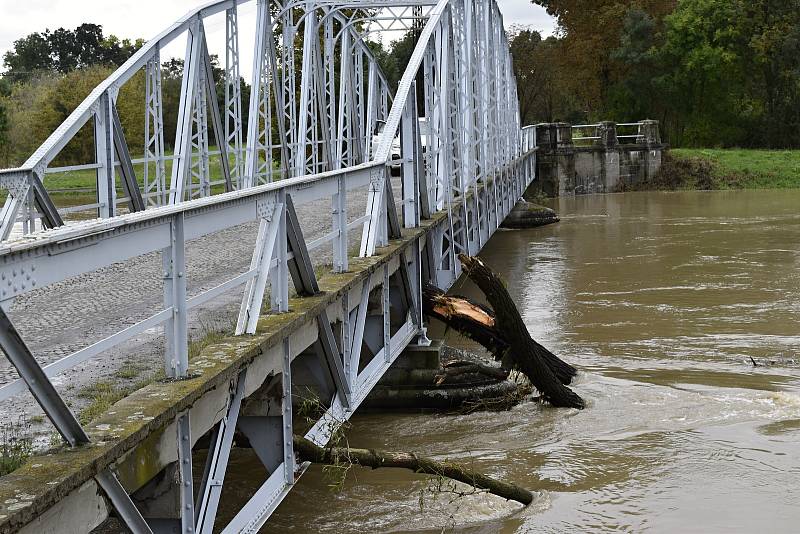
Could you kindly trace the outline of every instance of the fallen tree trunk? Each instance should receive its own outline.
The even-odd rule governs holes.
[[[503,360],[507,359],[517,368],[526,375],[531,382],[542,394],[543,398],[556,407],[569,407],[583,409],[585,405],[582,398],[569,389],[556,376],[544,356],[541,345],[533,341],[513,301],[501,279],[490,270],[479,258],[460,254],[459,258],[467,275],[485,295],[495,314],[494,326],[500,336],[508,345]]]
[[[435,380],[435,385],[440,385],[446,382],[458,382],[460,378],[465,375],[481,375],[490,379],[502,381],[508,379],[509,371],[501,368],[471,362],[461,361],[454,361],[444,365],[442,369],[433,371],[436,373]]]
[[[437,319],[486,348],[499,362],[504,357],[509,347],[508,343],[496,326],[496,320],[494,311],[481,304],[460,296],[448,296],[440,289],[429,284],[423,290],[423,310],[426,315]],[[570,384],[577,371],[574,367],[565,362],[531,338],[535,354],[544,361],[558,380],[565,385]]]
[[[372,449],[361,449],[342,447],[333,447],[323,448],[300,436],[294,436],[294,452],[301,460],[330,465],[352,464],[373,468],[403,468],[419,473],[444,477],[464,483],[478,489],[485,490],[495,495],[527,505],[533,501],[533,494],[524,488],[489,477],[453,463],[437,461],[408,452],[391,452]]]

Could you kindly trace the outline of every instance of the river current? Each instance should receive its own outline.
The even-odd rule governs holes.
[[[527,402],[507,412],[462,415],[368,414],[355,416],[347,436],[352,446],[415,451],[441,459],[452,458],[536,491],[536,501],[527,509],[485,494],[464,497],[426,492],[430,480],[404,471],[351,469],[341,491],[331,491],[324,469],[312,466],[272,517],[264,532],[455,532],[466,533],[569,532],[800,532],[800,191],[751,191],[743,192],[634,193],[564,198],[553,205],[563,219],[559,224],[533,230],[497,232],[481,254],[506,280],[533,337],[581,370],[574,388],[589,404],[584,411],[554,409]],[[244,499],[263,478],[253,455],[236,456],[225,501]],[[460,283],[454,291],[477,297],[479,293],[467,283]],[[470,346],[462,338],[448,337],[448,344]]]

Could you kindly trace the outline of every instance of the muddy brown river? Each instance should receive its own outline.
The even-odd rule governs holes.
[[[352,446],[412,450],[439,458],[456,458],[478,469],[537,491],[535,502],[526,509],[485,494],[462,497],[429,493],[429,480],[405,471],[352,469],[341,492],[331,491],[322,468],[312,467],[269,521],[264,532],[451,532],[474,533],[561,532],[800,532],[800,191],[635,193],[562,199],[554,206],[563,218],[560,224],[539,229],[498,232],[481,254],[506,279],[534,338],[581,369],[574,389],[589,402],[585,411],[558,410],[527,402],[508,412],[450,416],[371,414],[355,416],[348,438]],[[237,456],[224,499],[229,503],[244,499],[264,477],[255,459],[247,454]],[[457,291],[475,296],[475,289],[463,284]]]

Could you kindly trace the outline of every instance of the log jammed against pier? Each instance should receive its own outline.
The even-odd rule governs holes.
[[[566,386],[570,384],[577,372],[575,368],[532,339],[511,297],[501,279],[478,258],[461,254],[459,258],[466,274],[486,296],[491,308],[463,297],[446,295],[442,290],[430,285],[426,286],[423,293],[423,311],[430,317],[435,318],[486,348],[506,369],[515,368],[524,374],[548,402],[557,407],[569,407],[581,409],[585,407],[583,399]]]

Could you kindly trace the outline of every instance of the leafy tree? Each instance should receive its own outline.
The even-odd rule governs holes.
[[[579,115],[577,109],[583,110],[583,120],[594,120],[607,119],[611,113],[610,107],[612,100],[619,97],[619,83],[628,70],[623,62],[614,56],[614,51],[619,45],[627,28],[628,13],[634,9],[647,14],[654,24],[651,31],[657,31],[665,15],[674,10],[677,0],[531,0],[536,4],[543,6],[558,22],[557,60],[564,74],[561,78],[565,99],[573,101],[572,105],[561,106],[566,108],[577,106],[572,115]]]
[[[786,147],[800,145],[800,94],[800,2],[771,0],[684,0],[667,19],[663,42],[657,52],[663,74],[658,79],[659,85],[669,97],[670,127],[678,144],[696,145],[722,145]]]
[[[412,29],[406,33],[403,37],[393,42],[390,48],[390,55],[394,60],[398,74],[397,77],[397,83],[402,76],[410,62],[413,53],[418,41],[420,32],[416,29]],[[396,83],[391,87],[394,91],[396,88]]]
[[[33,33],[14,42],[14,48],[4,54],[4,64],[8,69],[7,76],[14,76],[18,79],[28,79],[35,71],[48,71],[53,70],[53,61],[50,55],[50,46],[47,38],[39,33]]]
[[[521,120],[525,124],[530,124],[537,121],[536,108],[542,104],[541,99],[542,94],[549,89],[551,81],[547,67],[537,60],[541,57],[542,45],[542,40],[539,32],[523,28],[512,28],[510,34],[510,47],[513,60],[513,69],[517,84]],[[545,113],[550,121],[552,113]]]
[[[66,74],[74,70],[95,65],[120,65],[130,57],[143,44],[143,40],[121,40],[113,35],[104,37],[101,25],[85,23],[72,30],[61,28],[52,31],[46,30],[42,33],[33,33],[14,42],[14,47],[4,55],[4,62],[7,68],[7,75],[19,81],[29,80],[34,73],[42,71],[54,71]]]
[[[9,131],[7,148],[9,164],[20,164],[51,134],[95,87],[111,73],[111,67],[96,66],[74,71],[66,75],[48,74],[44,73],[36,76],[24,83],[15,84],[10,95],[4,99],[9,120]],[[140,72],[121,88],[117,105],[124,131],[134,155],[140,154],[144,136],[144,73]],[[63,149],[55,160],[54,165],[79,164],[93,162],[95,158],[93,125],[91,119]]]
[[[395,91],[400,78],[403,72],[399,70],[396,58],[390,52],[386,50],[381,42],[366,40],[364,42],[375,57],[378,64],[386,77],[391,90]]]
[[[748,2],[739,0],[740,14],[737,22],[742,25],[742,34],[747,37],[747,49],[744,55],[746,71],[752,74],[747,85],[752,94],[763,100],[765,113],[759,125],[770,146],[800,146],[800,77],[800,0],[759,0]]]
[[[619,121],[629,122],[647,118],[664,118],[657,112],[661,107],[660,92],[653,80],[658,76],[660,68],[654,50],[657,38],[658,22],[646,11],[637,7],[633,7],[626,12],[621,33],[619,47],[611,52],[610,58],[619,64],[620,72],[619,77],[610,89],[606,108],[610,116]]]
[[[0,165],[5,165],[8,159],[9,143],[9,121],[8,116],[4,102],[0,100]]]
[[[531,124],[541,122],[570,121],[583,121],[585,114],[569,88],[570,80],[566,75],[568,71],[562,57],[563,41],[553,36],[543,40],[538,32],[522,26],[511,26],[509,33],[510,47],[517,86],[521,117],[523,124]]]
[[[663,72],[658,84],[670,99],[672,137],[680,144],[712,145],[722,137],[735,145],[743,141],[748,120],[747,113],[738,110],[743,95],[739,88],[745,81],[740,54],[744,40],[734,20],[740,16],[736,3],[729,0],[690,0],[682,2],[675,12],[667,18],[664,41],[658,51],[660,67]]]
[[[788,147],[800,145],[800,0],[532,0],[558,19],[557,37],[551,44],[557,51],[552,58],[552,68],[562,73],[554,78],[558,90],[553,107],[555,117],[564,118],[578,107],[586,110],[589,120],[609,119],[624,121],[645,118],[658,118],[668,141],[676,145],[699,145]],[[513,55],[522,70],[531,73],[535,59],[544,53],[543,40],[528,53]],[[522,108],[533,90],[526,87],[520,93]],[[536,105],[540,110],[545,103],[539,101]],[[518,79],[527,79],[518,71]]]

